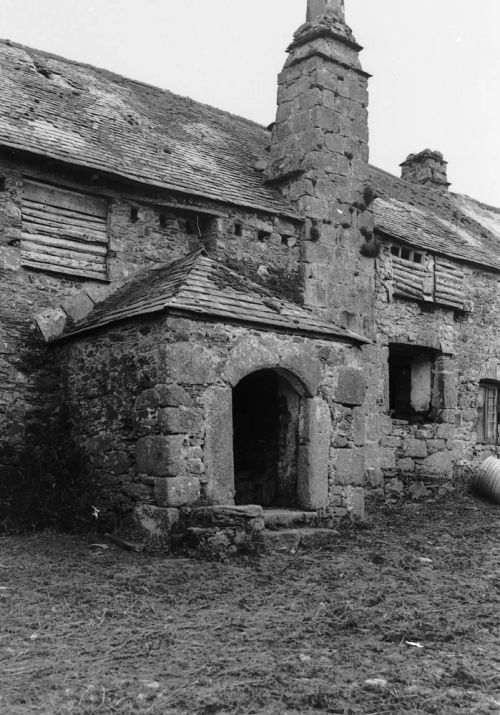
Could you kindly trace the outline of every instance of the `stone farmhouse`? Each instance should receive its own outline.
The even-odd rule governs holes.
[[[3,516],[11,511],[28,460],[55,450],[67,465],[77,453],[81,490],[91,483],[93,504],[102,517],[172,528],[186,508],[202,505],[250,505],[332,515],[364,515],[366,500],[434,494],[492,453],[500,457],[500,210],[450,191],[443,155],[429,150],[407,156],[400,179],[368,164],[368,74],[360,67],[360,48],[345,22],[343,0],[308,0],[306,23],[295,32],[279,82],[276,121],[268,128],[169,92],[7,41],[0,42],[0,489]]]

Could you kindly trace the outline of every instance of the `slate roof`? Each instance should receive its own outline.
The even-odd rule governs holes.
[[[255,171],[254,164],[267,156],[266,148],[269,142],[269,132],[258,124],[161,89],[131,80],[105,70],[82,64],[0,39],[0,145],[17,148],[80,166],[98,169],[132,180],[170,189],[175,189],[232,204],[252,207],[289,216],[297,215],[276,189],[266,185],[262,174]]]
[[[417,185],[372,167],[370,173],[378,197],[374,203],[375,225],[378,230],[408,244],[463,261],[500,270],[500,209],[483,204],[469,197],[444,190]]]
[[[200,317],[213,318],[228,322],[265,327],[272,330],[288,331],[326,338],[341,338],[367,343],[366,339],[352,333],[245,278],[218,262],[207,257],[201,249],[179,260],[150,269],[125,284],[100,304],[84,319],[70,328],[62,337],[73,335],[130,318],[167,311],[178,311]]]
[[[255,171],[254,164],[266,161],[269,132],[253,122],[160,89],[128,79],[108,71],[68,60],[0,39],[0,146],[16,148],[76,165],[89,167],[146,184],[184,192],[232,204],[300,218],[277,190],[266,184],[262,173]],[[373,203],[377,230],[402,241],[442,255],[500,270],[500,210],[467,197],[412,184],[375,168],[371,168],[371,178],[380,197]]]

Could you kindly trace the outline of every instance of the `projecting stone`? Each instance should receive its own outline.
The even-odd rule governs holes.
[[[65,300],[61,305],[62,308],[71,320],[75,323],[77,323],[87,316],[94,308],[94,304],[93,302],[86,292],[80,292]]]
[[[55,309],[49,309],[42,312],[35,316],[34,320],[43,336],[44,340],[47,342],[53,340],[61,335],[65,327],[67,320],[67,315],[60,307]]]

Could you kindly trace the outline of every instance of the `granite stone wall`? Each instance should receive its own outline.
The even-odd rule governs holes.
[[[303,232],[304,298],[306,305],[349,328],[370,338],[374,326],[372,297],[374,284],[373,258],[376,247],[373,235],[372,192],[367,180],[368,166],[368,75],[362,70],[358,55],[360,50],[339,11],[335,16],[316,16],[316,10],[309,21],[296,32],[284,67],[278,78],[278,106],[266,175],[307,218]]]
[[[420,482],[432,493],[454,480],[469,474],[469,469],[481,463],[489,455],[500,456],[500,446],[478,444],[476,434],[478,415],[477,404],[480,380],[500,381],[500,275],[470,266],[464,266],[467,311],[459,311],[415,301],[393,297],[387,283],[390,272],[390,247],[386,245],[377,261],[377,289],[375,294],[376,342],[363,348],[368,386],[366,425],[366,455],[368,471],[378,475],[379,490],[384,483],[388,495],[421,494]],[[389,406],[389,343],[427,348],[434,351],[436,356],[434,368],[437,374],[437,401],[432,422],[411,423],[391,417]]]
[[[82,476],[82,487],[87,479],[98,483],[97,506],[103,519],[119,514],[124,522],[145,505],[163,510],[161,519],[174,523],[180,514],[172,510],[199,504],[230,504],[234,500],[231,391],[245,375],[263,369],[276,369],[301,396],[301,447],[297,456],[299,475],[297,504],[312,510],[325,507],[338,517],[350,512],[362,517],[364,509],[365,472],[363,454],[364,426],[361,405],[366,395],[359,348],[351,345],[258,331],[244,328],[164,316],[156,319],[130,322],[73,338],[52,348],[63,370],[64,400],[71,426],[71,439],[86,459],[86,471]]]
[[[117,286],[138,271],[162,262],[172,261],[202,246],[218,258],[256,281],[300,301],[302,281],[300,265],[299,225],[280,217],[197,201],[203,212],[192,211],[192,199],[154,190],[114,183],[105,177],[75,172],[53,162],[32,162],[18,155],[0,155],[0,515],[7,513],[12,490],[20,481],[20,460],[28,445],[32,446],[35,432],[42,436],[59,413],[60,406],[57,370],[35,321],[36,317],[48,336],[58,332],[65,323],[82,317]],[[21,241],[23,176],[104,197],[108,200],[108,281],[89,280],[85,278],[34,270],[21,264]],[[172,208],[172,204],[182,204],[182,208]]]

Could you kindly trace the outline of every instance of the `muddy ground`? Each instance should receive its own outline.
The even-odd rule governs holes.
[[[0,713],[76,713],[132,713],[209,715],[213,713],[336,713],[346,715],[500,713],[500,655],[499,606],[500,508],[467,495],[440,503],[415,505],[378,515],[368,529],[347,529],[329,551],[260,557],[244,556],[222,562],[129,553],[115,546],[92,551],[86,538],[48,534],[0,538]]]

